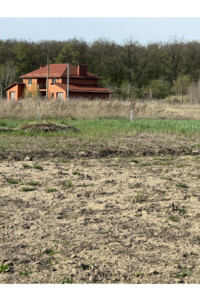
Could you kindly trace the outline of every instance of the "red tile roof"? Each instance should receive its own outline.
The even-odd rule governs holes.
[[[26,85],[24,83],[20,82],[14,82],[14,83],[4,89],[4,91],[6,91],[16,85]]]
[[[100,86],[90,85],[91,86],[79,85],[75,85],[69,84],[69,92],[74,92],[97,93],[113,93],[110,90]],[[67,84],[57,83],[54,84],[66,91],[67,87]]]
[[[68,65],[67,63],[65,64],[50,64],[49,67],[49,77],[52,78],[59,78],[65,76],[66,78],[67,74],[67,69]],[[28,73],[19,77],[23,78],[46,78],[47,76],[47,66],[43,67],[41,67],[41,68],[34,71]],[[75,65],[70,64],[70,77],[87,78],[100,78],[88,72],[87,71],[87,76],[79,76],[78,73],[78,66],[73,66]]]

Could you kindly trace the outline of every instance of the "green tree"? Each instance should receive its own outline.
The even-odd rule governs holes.
[[[165,98],[170,95],[171,89],[171,85],[167,82],[161,79],[159,80],[152,80],[151,83],[152,91],[152,95],[153,99],[161,99]]]
[[[182,76],[180,75],[178,76],[176,81],[174,81],[173,86],[171,89],[171,92],[174,94],[179,95],[183,95],[181,94],[185,95],[186,94],[191,83],[191,80],[189,75],[184,75]]]
[[[75,48],[73,44],[74,43],[68,43],[63,47],[55,61],[57,63],[70,63],[76,65],[79,63],[78,58],[78,52]]]
[[[184,56],[185,54],[184,64],[185,74],[189,75],[191,80],[196,82],[199,80],[200,76],[200,43],[195,41],[191,42],[189,42],[184,45]]]

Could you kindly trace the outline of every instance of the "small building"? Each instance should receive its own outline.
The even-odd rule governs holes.
[[[19,77],[24,81],[22,83],[16,82],[6,88],[5,90],[7,93],[7,99],[13,99],[17,100],[21,98],[33,98],[38,96],[42,97],[46,97],[49,99],[67,99],[67,89],[68,87],[69,97],[71,98],[80,99],[84,98],[91,99],[108,99],[110,94],[113,93],[108,89],[103,87],[98,84],[100,77],[88,72],[86,64],[81,64],[77,66],[70,64],[50,64],[48,68],[45,66]],[[69,65],[69,84],[67,88],[67,71]]]

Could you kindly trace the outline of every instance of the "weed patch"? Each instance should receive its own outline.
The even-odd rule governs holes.
[[[34,165],[34,168],[42,171],[43,170],[43,166],[39,165]]]
[[[175,222],[179,222],[179,217],[174,215],[170,215],[169,218],[170,221]]]
[[[17,184],[21,181],[14,179],[9,179],[6,181],[10,184]]]
[[[0,273],[5,273],[10,271],[10,266],[5,264],[6,265],[0,265]]]
[[[71,278],[64,278],[60,280],[61,284],[66,284],[64,283],[69,284],[75,283],[74,282],[72,278]]]
[[[32,186],[38,186],[39,184],[40,183],[33,181],[31,181],[26,183],[29,185]]]
[[[24,192],[34,191],[37,189],[33,187],[23,187],[22,190]]]
[[[48,193],[56,192],[58,190],[55,188],[48,188],[47,186],[46,191]]]
[[[184,188],[188,188],[188,186],[184,183],[180,183],[175,186],[177,187]]]
[[[23,164],[23,167],[26,168],[33,168],[31,166],[27,164]]]

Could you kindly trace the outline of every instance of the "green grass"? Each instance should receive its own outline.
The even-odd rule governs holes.
[[[145,201],[145,196],[141,193],[140,192],[136,194],[136,199],[140,202],[141,201]]]
[[[131,159],[130,162],[139,163],[139,161],[135,159]]]
[[[31,168],[31,166],[27,164],[23,164],[23,167],[26,168]]]
[[[135,214],[136,217],[138,217],[142,216],[142,213],[139,213]]]
[[[180,215],[184,215],[187,214],[187,210],[185,209],[179,209],[179,213]]]
[[[80,175],[80,172],[76,171],[73,171],[72,174],[75,175]]]
[[[9,265],[0,265],[0,273],[4,273],[9,272],[10,268]]]
[[[122,133],[122,132],[127,133],[132,131],[143,132],[151,132],[168,133],[166,132],[175,133],[188,134],[188,135],[196,133],[200,133],[200,122],[197,120],[167,120],[141,119],[135,120],[131,123],[129,120],[123,119],[109,120],[111,119],[101,119],[87,120],[81,119],[79,120],[61,120],[60,124],[68,125],[72,125],[76,127],[83,133],[88,133],[88,129],[90,128],[90,134],[96,134],[100,135],[108,134],[112,134],[117,132]]]
[[[78,186],[83,187],[91,187],[95,185],[93,184],[86,184],[84,183]]]
[[[134,276],[137,277],[142,277],[143,275],[144,274],[139,271],[135,271],[137,272],[134,272]]]
[[[161,179],[166,180],[172,181],[172,178],[170,177],[161,177]]]
[[[46,189],[47,193],[51,193],[57,191],[57,189],[55,188],[49,188],[47,187]]]
[[[68,284],[72,284],[73,283],[73,279],[71,278],[64,278],[60,280],[61,284],[66,284],[64,283]]]
[[[23,191],[25,192],[37,190],[36,189],[35,187],[23,187],[22,190]]]
[[[10,184],[17,184],[21,181],[14,179],[9,179],[6,181]]]
[[[34,165],[34,168],[39,170],[43,170],[43,167],[40,165]]]
[[[47,251],[46,249],[44,253],[48,255],[50,255],[50,256],[55,254],[55,251],[52,249],[47,249]]]
[[[179,278],[183,278],[189,275],[187,269],[183,267],[179,264],[177,265],[179,266],[177,266],[179,270],[178,272],[174,272],[169,275],[172,277]]]
[[[26,132],[21,130],[14,132],[4,132],[0,133],[4,135],[16,135],[37,136],[39,135],[47,137],[52,136],[63,136],[85,138],[91,139],[93,140],[101,138],[110,137],[114,135],[119,136],[126,135],[132,132],[165,133],[184,134],[189,136],[200,133],[200,122],[197,120],[170,120],[148,119],[137,119],[132,122],[126,119],[118,118],[120,119],[79,119],[71,120],[62,119],[58,121],[59,124],[75,126],[80,132],[69,131],[63,132],[65,131],[47,132],[38,131],[36,132]],[[0,119],[0,127],[10,128],[14,128],[18,127],[23,124],[28,123],[35,122],[35,120],[5,119]]]
[[[179,217],[174,215],[170,215],[169,218],[170,221],[175,222],[179,222]]]
[[[28,185],[33,186],[38,186],[39,184],[40,183],[33,181],[31,181],[27,183]]]
[[[188,186],[184,183],[180,183],[175,186],[177,187],[184,188],[188,188]]]
[[[29,276],[31,273],[31,269],[28,265],[25,269],[20,271],[19,274],[23,276]]]
[[[64,185],[64,186],[68,188],[72,188],[73,186],[73,184],[71,180],[67,180],[66,184],[65,182]]]
[[[58,124],[73,126],[77,128],[77,132],[71,130],[50,132],[38,131],[31,132],[20,130],[8,132],[0,131],[1,138],[0,141],[0,154],[2,153],[5,158],[9,155],[23,161],[27,155],[33,158],[45,157],[54,153],[55,157],[60,157],[63,162],[67,162],[76,155],[82,157],[82,151],[85,158],[92,156],[98,157],[117,156],[130,156],[137,167],[151,167],[144,161],[135,159],[134,155],[141,151],[148,153],[151,147],[151,152],[160,147],[162,152],[168,152],[172,148],[177,152],[181,147],[184,152],[190,153],[195,149],[199,149],[200,145],[199,141],[200,127],[200,122],[197,120],[170,120],[148,119],[137,119],[131,122],[127,119],[117,118],[119,119],[61,119],[57,121]],[[0,127],[15,128],[25,123],[35,123],[36,120],[0,119]],[[163,158],[163,161],[151,162],[151,165],[171,165],[170,158]],[[39,170],[43,170],[43,166],[33,166]],[[22,167],[27,168],[30,167],[26,162]],[[162,143],[166,140],[166,146]],[[55,120],[48,120],[47,121],[55,122]],[[144,132],[146,135],[141,138]],[[184,138],[185,143],[181,143]],[[195,139],[195,146],[193,140],[193,139]],[[73,175],[79,175],[74,173]]]

